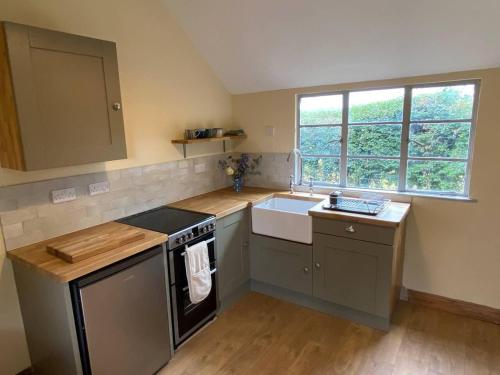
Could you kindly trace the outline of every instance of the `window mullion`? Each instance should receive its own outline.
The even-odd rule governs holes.
[[[341,135],[342,141],[341,145],[340,166],[340,187],[347,187],[347,153],[348,131],[348,127],[349,105],[349,93],[344,91],[343,96],[342,124],[342,130]]]
[[[464,184],[464,194],[469,197],[470,193],[471,171],[473,150],[475,142],[475,133],[476,127],[477,115],[479,96],[479,83],[474,81],[474,94],[471,126],[470,131],[468,153],[468,159],[466,169],[466,174]]]
[[[403,120],[401,138],[401,152],[400,165],[399,182],[398,191],[406,191],[406,186],[407,162],[408,156],[409,133],[411,113],[412,87],[410,86],[405,86],[405,91],[403,111]]]

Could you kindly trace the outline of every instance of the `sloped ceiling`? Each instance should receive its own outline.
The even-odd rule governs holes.
[[[255,92],[268,90],[390,78],[500,66],[500,0],[162,0],[231,93]]]

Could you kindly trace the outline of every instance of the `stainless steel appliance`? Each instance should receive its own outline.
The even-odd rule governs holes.
[[[167,207],[161,207],[156,209],[139,214],[120,220],[123,223],[168,234],[169,238],[168,245],[168,257],[169,283],[171,299],[172,319],[174,338],[174,347],[176,348],[184,341],[205,324],[216,316],[217,305],[216,264],[215,237],[216,221],[215,216]],[[185,247],[193,245],[201,241],[207,241],[212,278],[212,290],[205,300],[197,304],[192,304],[190,300],[184,260]]]
[[[334,195],[330,194],[330,200],[328,204],[323,205],[323,209],[327,210],[336,211],[340,211],[363,214],[368,215],[375,216],[382,212],[386,208],[387,208],[391,200],[379,199],[369,199],[353,198],[341,197],[341,194]]]
[[[165,276],[166,264],[166,246],[158,246],[149,250],[74,281],[70,285],[75,316],[83,373],[97,375],[103,374],[138,375],[150,375],[156,372],[169,361],[173,353],[169,323],[169,302]]]

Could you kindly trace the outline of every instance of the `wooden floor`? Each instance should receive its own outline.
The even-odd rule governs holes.
[[[388,334],[256,293],[251,293],[240,301],[182,347],[168,366],[160,371],[159,375],[246,374],[258,375],[269,374],[370,374],[465,375],[500,374],[500,326],[401,302],[396,312],[393,326]]]

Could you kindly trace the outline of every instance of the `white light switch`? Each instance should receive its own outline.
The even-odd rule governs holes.
[[[110,190],[110,185],[109,181],[105,181],[96,183],[89,185],[89,194],[92,196],[100,194],[108,193]]]
[[[265,135],[269,137],[274,137],[275,130],[274,126],[266,126],[265,129]]]
[[[66,188],[68,189],[55,190],[51,192],[52,196],[52,200],[54,204],[66,202],[76,200],[76,192],[75,188]]]

